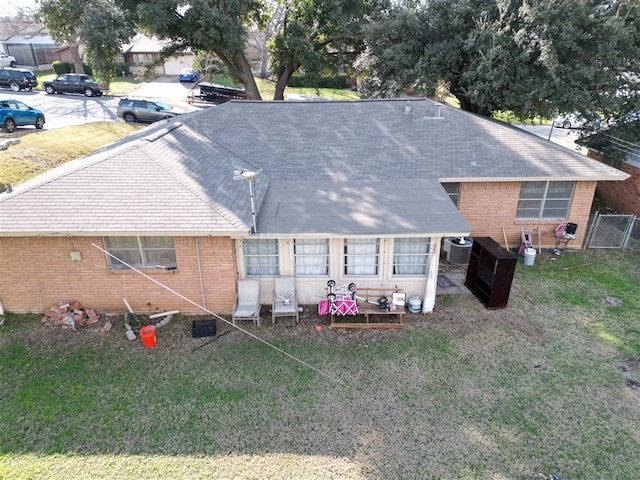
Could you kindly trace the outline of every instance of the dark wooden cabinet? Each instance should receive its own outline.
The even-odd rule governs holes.
[[[465,285],[488,309],[497,309],[506,308],[517,261],[517,258],[490,237],[478,237],[473,238]]]

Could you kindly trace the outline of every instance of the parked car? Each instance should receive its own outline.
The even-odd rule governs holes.
[[[8,55],[4,52],[0,52],[0,67],[16,67],[16,61],[15,57]]]
[[[97,96],[101,96],[108,90],[103,88],[103,84],[98,81],[91,80],[87,74],[75,74],[69,73],[60,75],[53,80],[43,81],[43,87],[47,94],[64,93],[72,93],[83,94],[88,97]]]
[[[29,91],[38,85],[38,81],[36,75],[31,71],[24,69],[20,69],[8,67],[0,68],[0,87],[10,88],[12,91],[17,92],[21,90],[25,90]]]
[[[597,119],[590,121],[579,113],[572,113],[567,115],[563,116],[556,117],[553,121],[553,126],[556,127],[571,129],[582,129],[588,127],[598,131],[601,127],[601,121]]]
[[[44,114],[39,110],[29,106],[19,101],[10,98],[0,99],[0,123],[7,133],[13,133],[18,126],[34,125],[36,129],[42,129],[45,122]]]
[[[608,121],[608,126],[616,126],[620,124],[624,124],[636,121],[640,119],[640,112],[631,111],[618,117],[618,118],[614,117],[610,117]]]
[[[122,118],[127,122],[136,122],[149,123],[173,117],[180,114],[184,113],[184,110],[173,108],[159,100],[150,99],[135,97],[124,97],[119,102],[117,109],[117,113],[118,117]]]
[[[183,68],[179,73],[179,81],[182,82],[196,82],[200,79],[200,75],[195,69],[191,68]]]

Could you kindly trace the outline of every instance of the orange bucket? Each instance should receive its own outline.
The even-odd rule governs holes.
[[[156,346],[156,330],[154,326],[151,325],[142,327],[139,331],[143,346],[146,348],[150,348]]]

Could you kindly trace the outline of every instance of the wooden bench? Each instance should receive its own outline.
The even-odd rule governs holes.
[[[399,290],[368,288],[359,288],[357,291],[357,299],[358,315],[345,315],[343,316],[331,314],[330,319],[330,327],[341,328],[403,328],[403,318],[406,312],[404,305],[392,305],[392,299],[393,293],[404,293]],[[381,296],[386,296],[389,302],[390,307],[389,311],[382,311],[378,305],[370,302],[376,302]],[[352,321],[362,315],[364,316],[365,322]]]

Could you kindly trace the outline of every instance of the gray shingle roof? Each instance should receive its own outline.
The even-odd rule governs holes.
[[[356,235],[414,235],[419,234],[451,236],[468,234],[470,229],[443,188],[436,179],[384,179],[351,181],[279,180],[272,179],[258,218],[258,230],[259,234],[328,236],[337,234],[341,236]]]
[[[389,100],[342,102],[268,102],[234,101],[161,122],[111,146],[64,165],[15,188],[13,193],[0,196],[0,235],[27,234],[195,234],[245,234],[252,224],[250,200],[246,183],[232,180],[234,170],[265,170],[255,181],[255,198],[260,220],[259,232],[284,233],[285,225],[269,213],[270,203],[264,205],[264,219],[260,210],[271,181],[313,181],[329,192],[333,181],[336,193],[346,187],[362,188],[363,180],[382,181],[380,200],[397,196],[395,208],[385,207],[381,200],[373,210],[356,202],[351,212],[376,220],[382,208],[392,219],[394,213],[427,210],[432,220],[422,218],[416,222],[425,227],[440,214],[424,204],[437,199],[415,195],[418,178],[435,188],[434,179],[442,181],[533,180],[624,180],[626,174],[508,125],[442,106],[442,118],[434,119],[435,103],[422,99],[411,101],[413,114],[404,114],[405,100]],[[299,233],[307,228],[339,233],[345,226],[320,225],[318,220],[293,229],[288,221],[288,233]],[[442,226],[469,231],[456,209],[450,214],[460,218]],[[432,192],[437,198],[443,194],[441,186]],[[390,222],[387,230],[400,227]]]
[[[412,114],[403,114],[407,99],[389,99],[350,102],[264,102],[236,101],[217,107],[211,115],[211,120],[200,125],[200,131],[223,146],[262,168],[274,178],[355,179],[374,178],[435,178],[452,181],[520,180],[524,178],[532,180],[618,180],[626,178],[622,173],[598,162],[510,125],[443,105],[441,119],[423,118],[436,116],[435,102],[425,99],[411,100]]]

